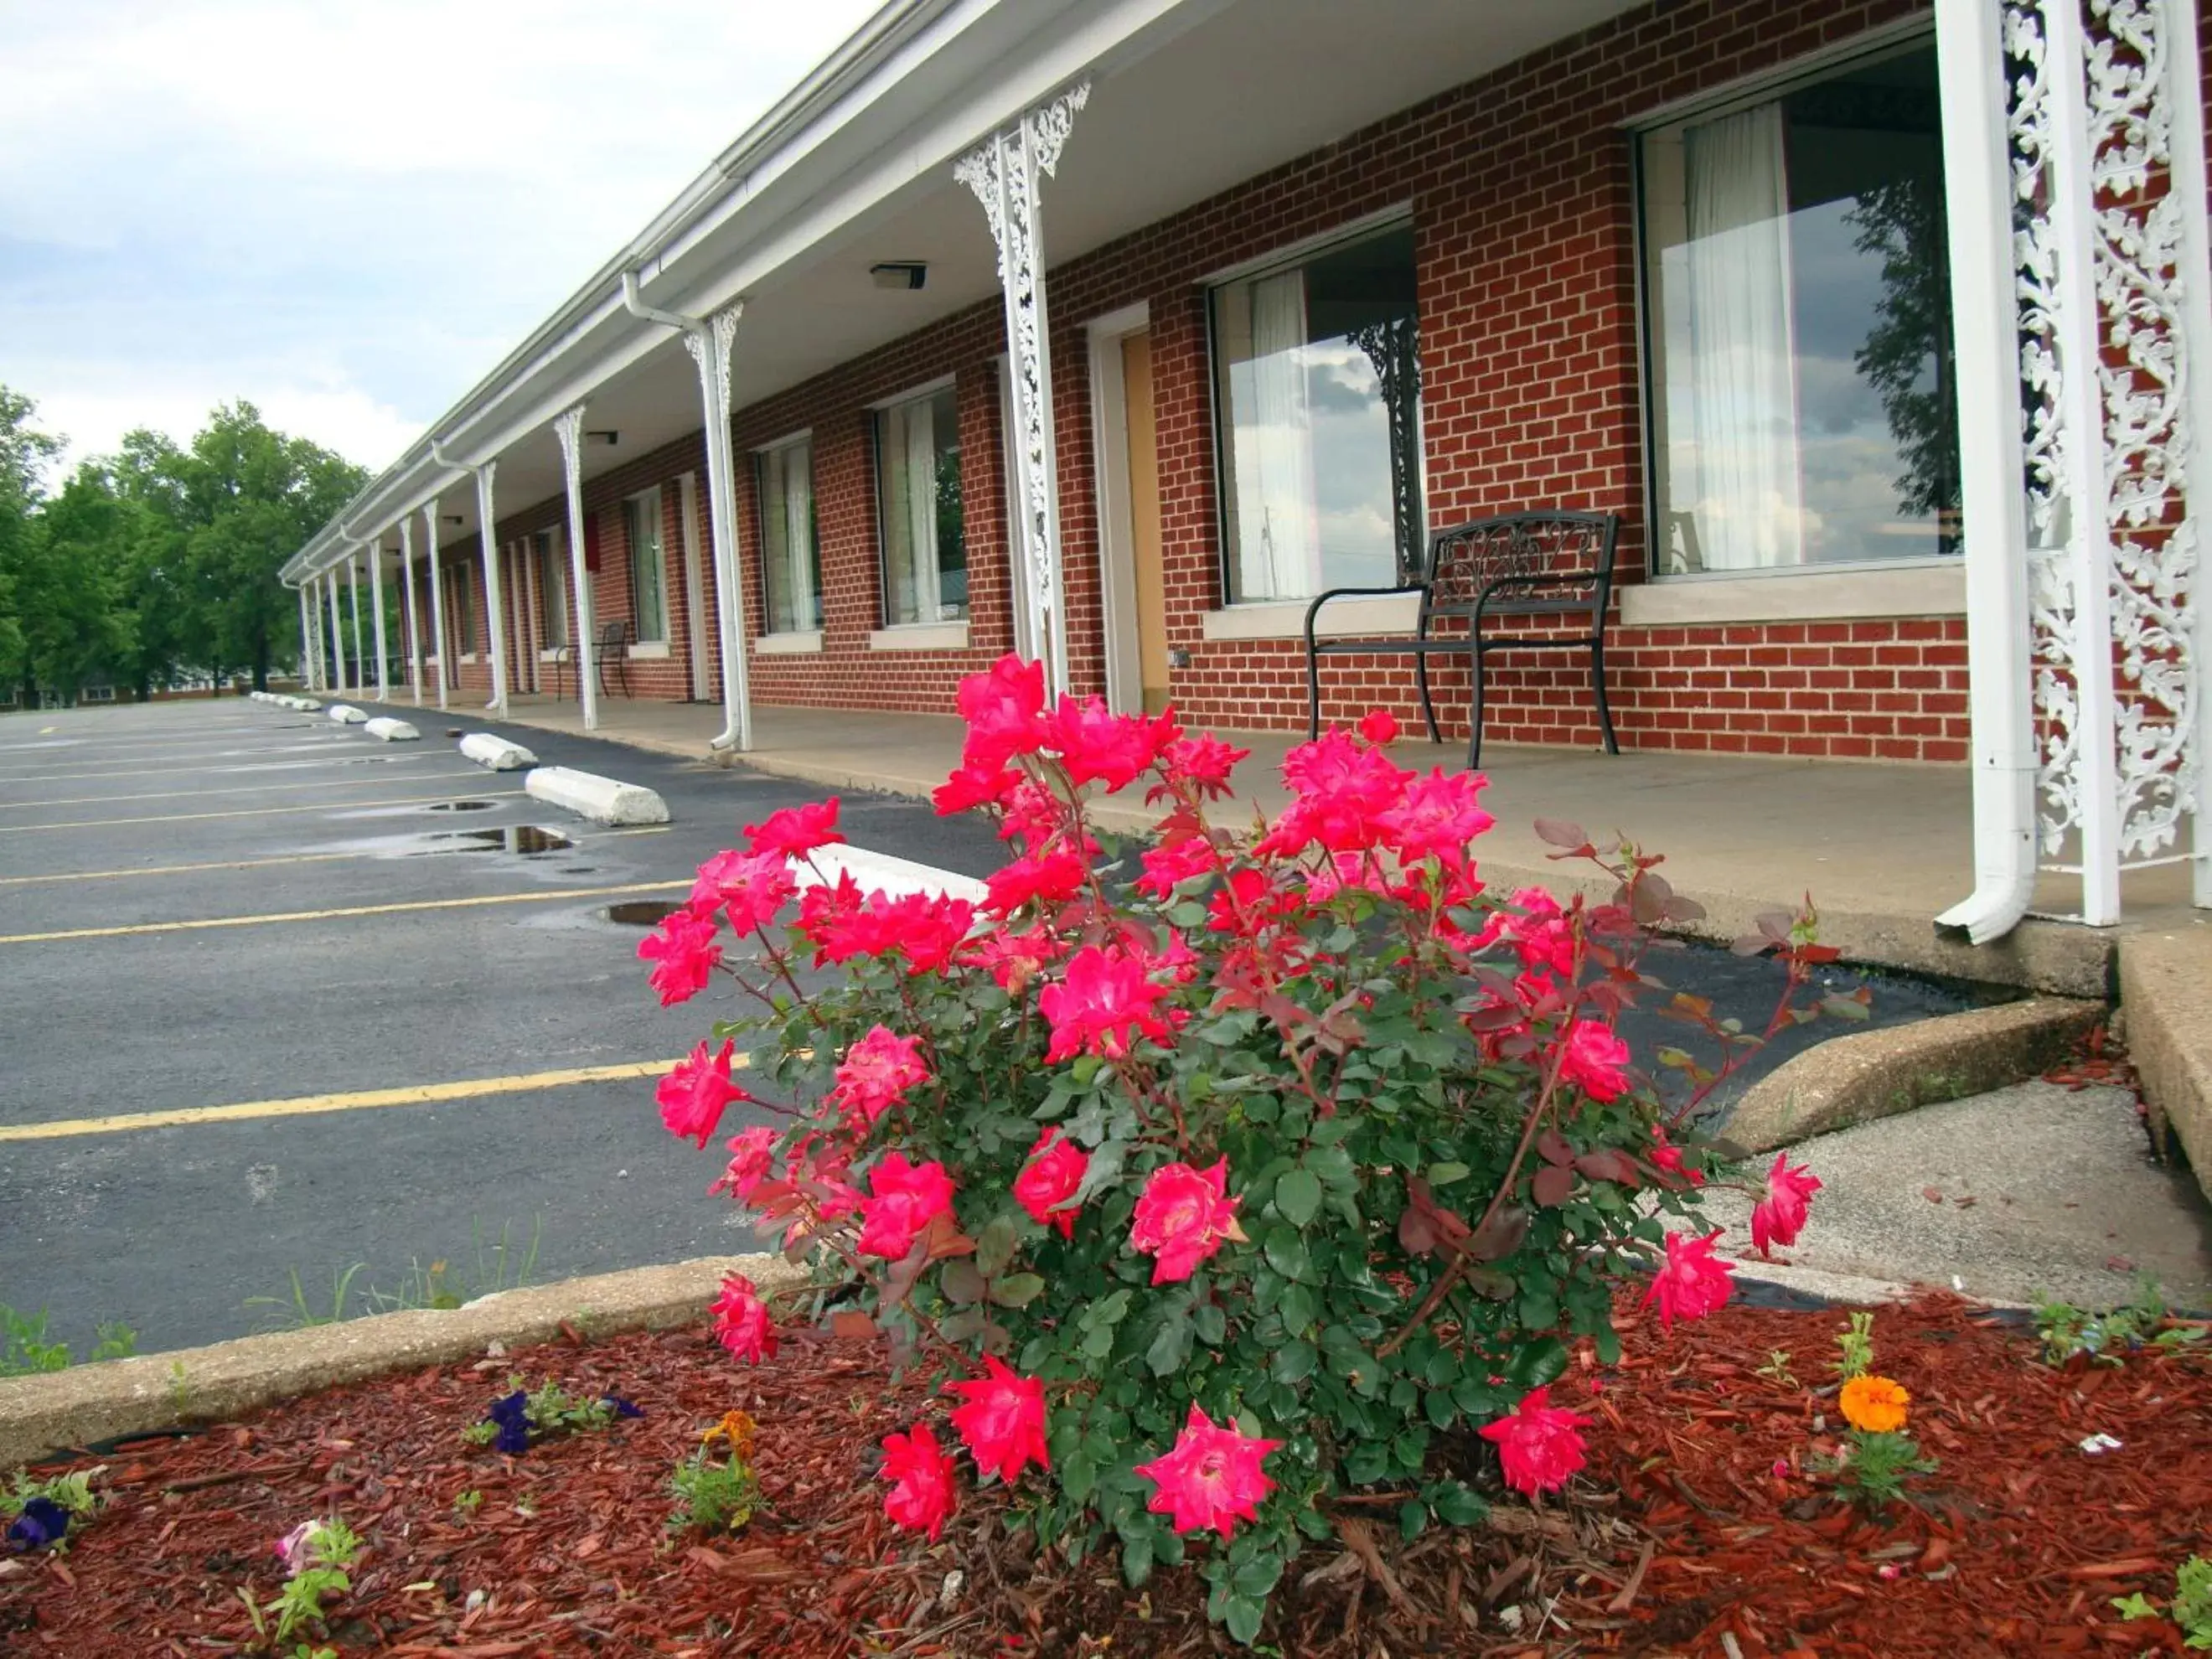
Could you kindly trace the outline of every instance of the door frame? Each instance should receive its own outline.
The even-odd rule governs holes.
[[[1086,325],[1097,495],[1106,701],[1115,714],[1142,714],[1144,699],[1134,564],[1134,534],[1128,463],[1128,427],[1122,343],[1130,336],[1149,331],[1149,303],[1141,301],[1098,317]]]

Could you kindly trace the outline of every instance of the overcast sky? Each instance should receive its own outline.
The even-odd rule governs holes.
[[[128,428],[146,424],[185,441],[218,402],[251,399],[270,422],[379,470],[644,224],[745,126],[864,21],[878,0],[655,0],[653,4],[501,0],[0,0],[0,382],[37,400],[42,426],[70,437],[73,457],[111,450]]]

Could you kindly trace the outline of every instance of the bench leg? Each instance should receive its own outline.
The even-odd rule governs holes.
[[[1310,706],[1309,741],[1317,740],[1321,717],[1320,704],[1320,692],[1317,657],[1309,642],[1305,663]]]
[[[1468,769],[1472,771],[1479,765],[1481,743],[1484,711],[1485,674],[1483,650],[1478,646],[1469,652],[1472,672],[1472,689],[1470,714],[1470,739],[1468,750]]]
[[[1591,655],[1591,678],[1595,702],[1601,722],[1605,750],[1608,754],[1619,755],[1620,750],[1609,708],[1605,680],[1602,636],[1593,640]]]
[[[1430,741],[1433,744],[1441,744],[1441,734],[1432,701],[1427,654],[1416,655],[1417,684]]]

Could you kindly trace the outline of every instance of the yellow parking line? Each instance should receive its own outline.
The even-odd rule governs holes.
[[[218,811],[214,812],[138,816],[107,820],[73,821],[46,824],[0,825],[0,834],[169,823],[344,810],[416,805],[454,799],[457,793],[450,792],[440,794],[404,798],[319,803],[313,805]],[[523,795],[523,790],[463,792],[468,799],[488,799]]]
[[[230,761],[227,757],[223,764],[186,766],[161,765],[162,775],[302,770],[329,765],[353,763],[404,763],[434,758],[451,759],[451,752],[439,748],[363,755],[357,745],[343,745],[343,751],[324,758],[302,758],[276,761]],[[0,785],[129,775],[147,771],[155,761],[73,772],[34,771],[0,775]]]
[[[70,1120],[0,1126],[0,1142],[65,1138],[136,1130],[449,1102],[599,1082],[630,1080],[666,1073],[678,1061],[663,1060],[345,1093],[337,1093],[207,1107],[178,1109]],[[749,1055],[734,1055],[733,1066],[747,1066]]]
[[[88,880],[181,874],[312,862],[370,859],[387,859],[396,855],[388,849],[278,856],[252,860],[215,861],[162,866],[151,866],[0,878],[0,887]],[[670,833],[671,825],[654,825],[605,831],[600,834],[574,838],[576,851],[608,838]]]
[[[179,799],[193,799],[249,793],[269,793],[286,789],[308,789],[359,787],[372,780],[349,776],[338,779],[275,781],[217,788],[208,788],[45,800],[0,801],[0,810],[15,810]],[[458,778],[481,775],[458,770],[447,775]],[[411,783],[427,781],[411,775],[403,781]]]
[[[0,936],[0,945],[151,934],[536,902],[545,902],[602,896],[687,890],[694,884],[688,879],[430,900],[400,902],[383,904],[26,933]]]

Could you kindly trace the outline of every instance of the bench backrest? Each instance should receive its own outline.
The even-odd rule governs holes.
[[[630,643],[630,624],[626,619],[603,623],[599,630],[598,645],[602,652],[624,647]]]
[[[1503,515],[1476,520],[1438,532],[1430,539],[1420,578],[1424,625],[1432,617],[1471,617],[1480,604],[1485,617],[1573,614],[1601,617],[1610,597],[1620,520],[1615,514],[1546,512]],[[1526,579],[1546,578],[1542,586],[1528,586]]]

